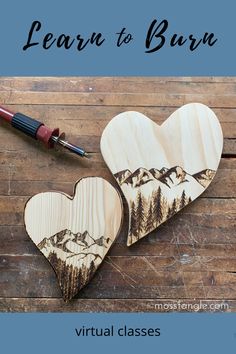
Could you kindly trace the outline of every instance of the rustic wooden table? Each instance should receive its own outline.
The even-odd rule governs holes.
[[[0,133],[0,234],[1,240],[0,253],[0,311],[171,311],[171,304],[184,311],[197,310],[201,301],[201,310],[218,311],[236,311],[236,93],[236,78],[70,78],[0,78],[0,103],[15,111],[19,111],[42,120],[52,127],[59,127],[66,132],[71,141],[77,143],[93,153],[93,158],[88,162],[66,152],[47,151],[43,146],[18,132],[1,122]],[[46,259],[42,256],[27,235],[23,223],[23,212],[25,203],[30,195],[53,189],[72,194],[75,181],[84,176],[102,176],[116,185],[101,156],[99,149],[100,136],[107,123],[114,115],[126,110],[136,110],[145,114],[158,123],[162,122],[178,107],[189,102],[199,102],[209,105],[217,115],[221,122],[224,134],[224,150],[219,170],[213,182],[208,189],[201,197],[154,232],[130,248],[126,247],[127,211],[121,233],[109,254],[91,282],[69,305],[63,302],[58,284],[53,271]]]

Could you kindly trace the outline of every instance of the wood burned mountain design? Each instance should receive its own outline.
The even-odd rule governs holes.
[[[159,170],[154,168],[148,170],[144,168],[140,168],[132,173],[130,170],[125,170],[115,173],[114,176],[125,194],[131,198],[128,201],[130,213],[129,227],[128,236],[130,244],[136,242],[139,238],[144,236],[156,228],[192,201],[207,188],[215,174],[215,171],[208,169],[198,172],[192,175],[183,170],[179,165],[171,168],[164,167]]]
[[[120,229],[123,213],[122,204],[120,196],[112,185],[102,178],[96,177],[89,177],[81,179],[76,185],[73,198],[60,192],[47,192],[38,194],[32,197],[26,204],[24,217],[27,232],[40,251],[48,260],[56,273],[63,296],[64,300],[67,301],[74,297],[91,279],[103,260],[113,243]]]
[[[66,229],[48,238],[44,238],[37,246],[39,249],[49,261],[56,272],[63,295],[64,300],[66,301],[74,297],[78,292],[82,288],[90,281],[103,258],[104,248],[109,248],[112,242],[110,238],[102,236],[98,238],[93,238],[87,231],[74,233]]]
[[[166,120],[160,126],[141,113],[132,111],[119,114],[110,121],[104,130],[101,139],[101,151],[104,159],[121,189],[128,204],[129,220],[129,228],[127,238],[127,246],[131,245],[154,230],[161,224],[202,194],[214,178],[219,164],[223,146],[223,134],[217,117],[211,109],[201,103],[190,103],[179,108]],[[155,119],[159,122],[161,120],[156,115]]]

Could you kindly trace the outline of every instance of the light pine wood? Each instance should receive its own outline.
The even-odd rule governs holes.
[[[122,204],[119,195],[109,182],[101,178],[95,177],[82,178],[76,185],[74,195],[72,198],[60,192],[48,192],[37,194],[28,201],[25,208],[25,224],[27,232],[35,244],[48,260],[54,269],[59,281],[64,300],[67,301],[76,295],[80,289],[84,287],[90,280],[101,263],[116,237],[120,229],[122,218]]]
[[[113,118],[104,130],[101,140],[101,151],[104,159],[119,185],[127,201],[129,210],[129,224],[127,244],[129,246],[148,234],[191,202],[204,192],[214,177],[219,164],[223,146],[223,134],[217,118],[213,111],[203,104],[192,103],[183,106],[177,110],[160,126],[142,114],[132,111],[122,113]]]

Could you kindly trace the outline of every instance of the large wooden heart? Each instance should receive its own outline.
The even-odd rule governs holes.
[[[155,229],[185,206],[198,197],[208,187],[216,172],[221,156],[223,144],[223,136],[219,122],[213,111],[203,104],[195,103],[185,105],[177,110],[160,126],[139,112],[124,112],[113,118],[106,127],[101,137],[101,151],[104,159],[119,185],[127,201],[129,209],[129,225],[127,245],[131,245]]]
[[[92,277],[108,251],[116,237],[120,229],[122,218],[122,204],[120,196],[112,185],[102,178],[94,177],[87,177],[78,181],[75,187],[75,192],[73,198],[60,192],[47,192],[38,194],[32,197],[27,203],[25,209],[25,224],[27,232],[33,241],[39,249],[50,262],[58,278],[64,300],[67,301],[76,295],[80,289],[86,285]]]

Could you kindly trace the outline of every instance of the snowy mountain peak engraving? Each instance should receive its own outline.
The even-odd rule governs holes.
[[[204,191],[210,183],[215,175],[215,170],[207,169],[191,174],[186,171],[180,166],[175,166],[170,168],[164,167],[160,169],[153,168],[149,169],[141,167],[132,172],[129,169],[118,172],[114,175],[125,195],[130,197],[128,199],[130,213],[129,224],[129,244],[132,244],[164,222],[188,204]]]
[[[210,169],[205,169],[193,175],[194,178],[205,188],[207,188],[209,184],[213,178],[216,172]]]
[[[190,182],[194,183],[197,182],[205,188],[211,181],[215,174],[215,171],[208,169],[203,170],[192,175],[186,172],[181,166],[175,166],[169,169],[164,167],[159,170],[155,168],[152,168],[149,170],[145,168],[139,168],[132,173],[129,169],[118,172],[114,174],[115,177],[120,186],[125,183],[125,184],[130,185],[134,188],[139,187],[151,181],[157,180],[164,184],[170,188],[184,182]]]

